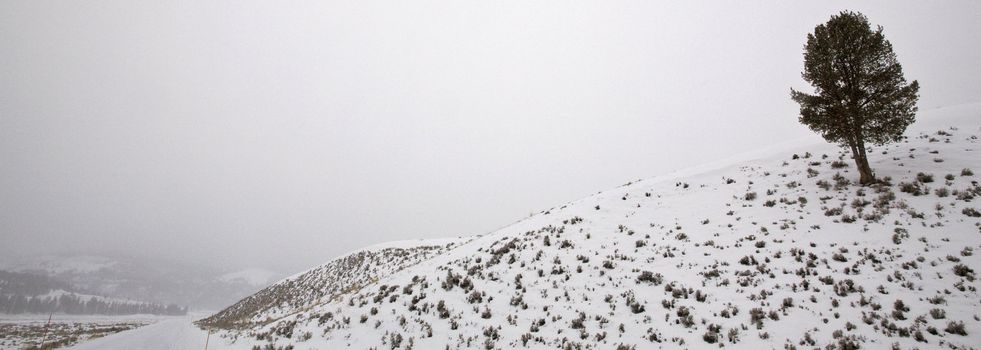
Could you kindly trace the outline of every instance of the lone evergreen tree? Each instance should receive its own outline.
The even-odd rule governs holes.
[[[903,132],[916,118],[919,84],[915,80],[911,83],[906,82],[900,65],[889,41],[885,39],[881,25],[873,30],[867,18],[860,13],[845,11],[831,17],[827,23],[818,25],[812,34],[808,34],[804,52],[804,70],[801,77],[816,89],[813,95],[791,89],[791,98],[800,104],[800,122],[821,135],[828,141],[837,143],[850,148],[860,175],[860,183],[864,185],[876,181],[866,154],[866,143],[879,145],[900,140]]]

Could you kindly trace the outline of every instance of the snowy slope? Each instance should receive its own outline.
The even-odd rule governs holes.
[[[337,297],[354,292],[365,286],[370,285],[397,272],[438,255],[470,239],[441,239],[439,240],[409,241],[391,242],[373,246],[347,254],[322,265],[286,278],[246,298],[214,315],[200,321],[201,326],[209,328],[228,328],[232,329],[256,327],[319,305],[335,301]]]
[[[859,188],[853,164],[838,148],[811,140],[626,185],[550,209],[490,234],[427,249],[400,242],[398,249],[373,248],[350,254],[277,283],[202,322],[206,327],[219,328],[208,348],[382,349],[543,348],[595,349],[708,348],[784,349],[789,348],[976,348],[981,342],[981,327],[975,270],[981,266],[981,207],[981,191],[975,171],[980,171],[981,103],[922,112],[904,142],[874,149],[870,156],[878,176],[891,184]],[[109,336],[100,348],[118,348]]]

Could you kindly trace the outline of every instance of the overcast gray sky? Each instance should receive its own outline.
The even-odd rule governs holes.
[[[808,88],[800,78],[805,35],[841,9],[857,9],[885,28],[908,77],[921,81],[921,109],[981,100],[981,2],[813,2],[493,1],[131,1],[65,1],[1,0],[0,5],[0,254],[29,254],[42,251],[122,251],[229,268],[256,266],[293,272],[365,245],[389,240],[482,234],[539,210],[621,184],[811,134],[796,122],[797,107],[789,98],[790,87]]]

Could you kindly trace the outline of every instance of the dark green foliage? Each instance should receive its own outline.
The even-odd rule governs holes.
[[[808,35],[804,51],[805,62],[802,78],[816,88],[813,95],[791,89],[791,98],[800,104],[800,121],[829,141],[849,147],[861,175],[861,184],[873,183],[874,179],[866,154],[866,143],[877,145],[898,141],[904,131],[916,118],[919,84],[915,80],[911,83],[906,82],[900,65],[889,41],[885,39],[881,25],[873,30],[867,18],[860,13],[845,11],[831,17],[829,21],[816,27],[814,33]]]

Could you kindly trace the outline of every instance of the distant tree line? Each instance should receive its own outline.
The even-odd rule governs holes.
[[[71,286],[65,282],[50,278],[47,276],[31,273],[13,272],[0,270],[0,295],[5,294],[17,294],[29,296],[46,294],[53,290],[64,290],[68,291],[72,290]]]
[[[0,271],[0,313],[13,314],[35,313],[39,314],[60,313],[76,315],[91,314],[114,315],[148,314],[163,315],[186,315],[187,308],[172,304],[167,305],[155,303],[120,300],[113,300],[96,296],[79,295],[75,293],[69,284],[40,275],[5,271]],[[61,293],[51,293],[57,291],[64,291]]]
[[[61,313],[75,315],[85,315],[90,314],[113,315],[149,314],[160,315],[183,315],[187,314],[187,308],[172,304],[167,305],[152,303],[128,301],[120,301],[108,300],[98,297],[79,296],[74,294],[63,294],[59,296],[25,296],[20,294],[0,295],[0,313],[13,314],[20,314],[29,313],[38,314]]]

